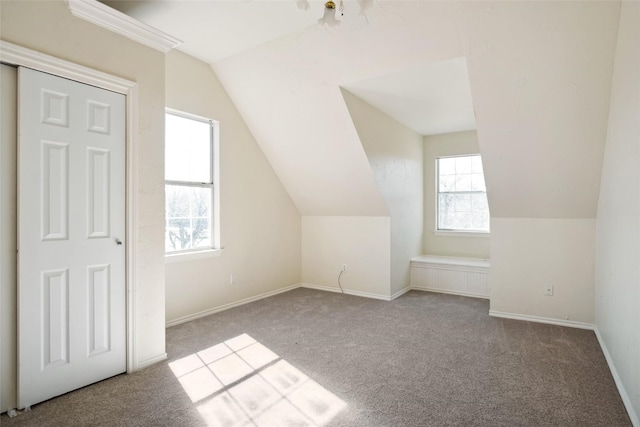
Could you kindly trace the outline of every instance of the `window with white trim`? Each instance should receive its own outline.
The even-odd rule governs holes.
[[[165,117],[165,252],[169,255],[211,249],[217,247],[215,214],[217,210],[215,204],[216,167],[217,157],[216,153],[218,129],[218,123],[212,120],[179,112],[167,111]]]
[[[437,231],[478,232],[489,233],[490,218],[481,155],[467,155],[465,156],[454,156],[437,158]]]

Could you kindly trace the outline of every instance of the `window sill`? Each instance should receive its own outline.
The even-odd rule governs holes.
[[[436,230],[432,233],[437,236],[456,237],[471,237],[490,238],[490,232],[482,232],[462,231]]]
[[[165,254],[165,264],[202,259],[218,257],[223,253],[223,249],[206,249],[208,250],[203,250],[170,254]]]

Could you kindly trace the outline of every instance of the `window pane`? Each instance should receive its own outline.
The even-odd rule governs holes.
[[[471,191],[472,187],[472,178],[471,180],[472,175],[468,174],[464,174],[460,175],[456,175],[456,178],[455,191]]]
[[[204,247],[211,247],[210,231],[211,229],[210,222],[208,218],[193,218],[193,248]]]
[[[174,218],[182,217],[183,218],[188,218],[190,214],[189,200],[188,193],[184,191],[180,191],[182,187],[170,186],[166,186],[165,202],[166,206],[165,211],[167,217]]]
[[[461,212],[457,211],[454,215],[455,219],[455,229],[462,230],[472,230],[471,223],[473,213],[466,211]]]
[[[471,190],[474,191],[481,191],[485,192],[486,188],[483,174],[481,174],[475,173],[471,175]]]
[[[483,194],[473,194],[472,197],[472,210],[478,212],[483,212],[488,213],[489,211],[487,198],[486,193],[481,193]]]
[[[481,158],[479,155],[438,158],[438,229],[445,230],[474,231],[489,231],[490,218]]]
[[[472,162],[472,173],[476,173],[483,174],[483,167],[482,163],[481,156],[477,155],[479,156],[472,156],[471,160]]]
[[[471,227],[475,230],[484,230],[489,231],[489,216],[488,212],[474,212],[472,218],[472,222]]]
[[[174,185],[166,185],[166,225],[165,248],[167,252],[206,247],[211,247],[211,211],[212,189],[205,187],[193,187]]]
[[[440,176],[445,175],[455,175],[456,158],[442,158],[438,160],[438,172]]]
[[[468,174],[472,172],[472,157],[468,156],[463,156],[465,157],[455,157],[456,163],[456,174]]]
[[[442,192],[450,192],[455,191],[455,187],[456,177],[455,175],[444,175],[446,176],[441,176],[439,180],[439,191]]]
[[[471,195],[469,194],[458,194],[460,195],[456,195],[455,206],[456,213],[457,212],[471,212]]]
[[[211,124],[171,114],[165,114],[165,179],[175,181],[182,181],[204,183],[211,183]]]
[[[453,212],[455,209],[455,196],[452,194],[440,194],[439,197],[439,204],[440,210],[447,212],[449,211]]]
[[[191,244],[190,225],[190,219],[167,219],[166,236],[166,242],[165,247],[167,252],[180,250],[189,249]]]

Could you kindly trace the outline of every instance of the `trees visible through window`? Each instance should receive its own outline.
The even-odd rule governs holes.
[[[165,247],[166,253],[213,248],[214,242],[213,235],[214,171],[214,149],[217,122],[210,120],[167,111],[165,119]]]
[[[437,229],[443,231],[489,232],[490,218],[481,155],[470,155],[468,156],[442,157],[437,159],[438,192],[437,197]]]

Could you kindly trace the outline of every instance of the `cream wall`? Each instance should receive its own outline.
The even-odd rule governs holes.
[[[490,258],[490,235],[457,236],[443,235],[436,235],[436,181],[436,159],[441,156],[480,154],[476,131],[465,131],[452,133],[424,136],[424,239],[423,243],[424,253],[431,255],[469,257],[486,259]]]
[[[468,45],[467,61],[477,125],[478,140],[483,158],[491,215],[498,218],[595,218],[606,134],[610,87],[620,4],[616,2],[483,2],[470,2],[466,9],[471,18],[465,27]]]
[[[340,277],[340,282],[345,292],[353,294],[383,299],[390,299],[390,262],[391,234],[389,217],[368,217],[302,216],[302,284],[323,288],[330,288],[339,292],[338,279],[342,265],[346,264],[349,270]]]
[[[594,284],[595,220],[607,125],[608,108],[620,4],[616,2],[475,2],[464,8],[469,17],[464,30],[468,46],[467,62],[476,118],[478,141],[482,155],[491,213],[491,311],[591,323],[594,319]],[[557,288],[553,297],[544,296],[544,283],[551,283]]]
[[[220,79],[296,203],[303,216],[332,215],[384,216],[362,164],[367,160],[357,152],[362,144],[353,130],[342,98],[336,93],[339,86],[446,59],[466,57],[492,218],[507,220],[516,229],[513,237],[503,234],[497,242],[493,229],[490,245],[493,277],[499,279],[501,310],[514,313],[521,309],[519,301],[528,295],[536,295],[526,313],[541,316],[549,314],[549,304],[559,304],[559,296],[543,299],[542,285],[527,278],[523,267],[521,283],[508,288],[502,278],[513,278],[513,264],[496,259],[514,260],[508,249],[521,243],[515,236],[527,234],[527,221],[517,219],[537,219],[550,227],[536,236],[535,246],[523,245],[517,250],[522,259],[517,265],[539,257],[543,268],[556,273],[548,279],[572,288],[568,294],[577,295],[593,285],[593,275],[582,284],[564,280],[574,272],[572,250],[557,254],[557,261],[541,257],[541,248],[556,244],[555,219],[566,220],[572,233],[565,236],[579,242],[593,242],[595,230],[584,226],[582,219],[595,219],[607,125],[609,98],[620,7],[620,2],[597,1],[589,2],[530,1],[428,2],[400,1],[386,7],[372,7],[366,13],[372,25],[347,24],[331,29],[312,27],[217,62],[214,67]],[[584,313],[584,298],[563,300],[563,312],[578,313],[585,319],[593,318],[593,313]]]
[[[136,360],[139,366],[163,358],[165,351],[165,302],[163,245],[164,231],[163,155],[164,73],[164,55],[156,51],[72,16],[64,1],[31,2],[27,1],[1,1],[0,39],[136,82],[139,92],[139,107],[138,148],[137,205],[137,244],[135,273],[137,290],[135,297],[136,317],[133,321],[137,330]],[[3,335],[0,339],[4,348],[11,340]]]
[[[212,70],[207,64],[178,51],[171,51],[166,58],[166,103],[168,107],[217,120],[220,125],[220,187],[221,209],[221,241],[224,251],[219,257],[166,264],[166,318],[170,322],[247,298],[277,290],[300,282],[301,256],[301,229],[299,213]],[[230,284],[232,274],[235,283]]]
[[[491,245],[490,312],[494,314],[515,314],[591,324],[593,320],[594,291],[595,219],[491,218]],[[544,287],[547,283],[554,286],[554,296],[544,296]]]
[[[423,151],[422,136],[398,122],[343,88],[342,93],[361,142],[364,148],[379,189],[385,201],[390,215],[391,235],[391,296],[410,286],[409,264],[412,257],[422,255],[423,214]]]
[[[623,2],[621,13],[612,86],[610,110],[596,226],[595,323],[601,339],[615,368],[613,372],[623,390],[621,394],[635,426],[640,424],[640,194],[640,4],[636,2]]]

